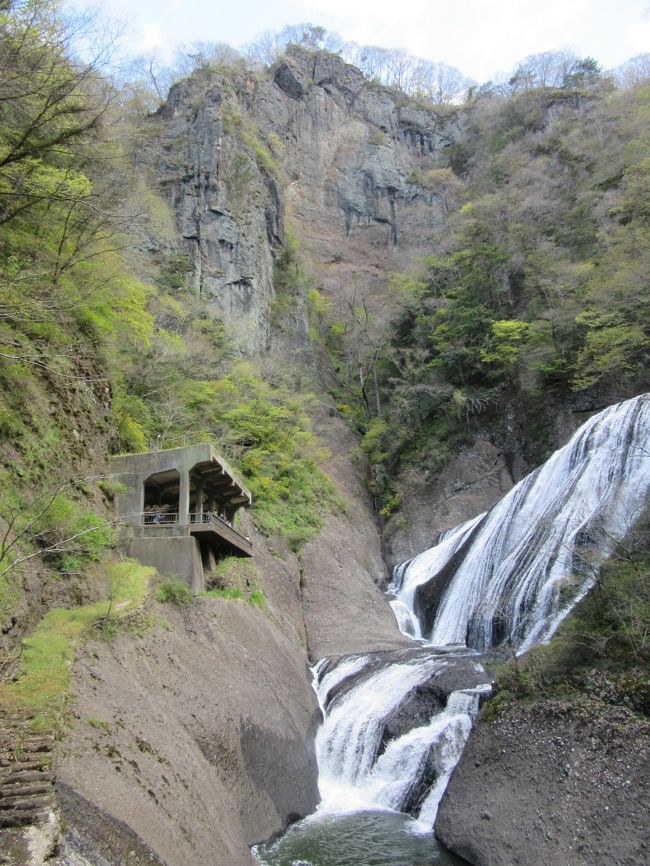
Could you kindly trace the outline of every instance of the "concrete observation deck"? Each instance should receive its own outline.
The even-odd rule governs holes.
[[[157,568],[164,577],[186,579],[196,593],[205,588],[206,576],[225,555],[252,556],[252,546],[249,539],[235,529],[235,515],[240,508],[250,506],[253,497],[226,462],[209,443],[191,446],[113,457],[112,461],[113,477],[124,486],[117,497],[118,517],[125,530],[124,539],[128,554]]]

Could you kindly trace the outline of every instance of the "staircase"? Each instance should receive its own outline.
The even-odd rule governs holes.
[[[51,851],[57,834],[58,824],[55,815],[55,804],[52,767],[54,740],[53,733],[37,733],[32,730],[30,714],[0,706],[0,865],[23,866],[41,864]]]

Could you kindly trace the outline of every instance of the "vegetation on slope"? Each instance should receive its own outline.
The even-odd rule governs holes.
[[[524,66],[505,93],[489,86],[475,91],[467,104],[462,132],[446,154],[449,165],[436,165],[409,180],[435,191],[443,213],[431,253],[420,272],[394,275],[393,296],[399,311],[388,334],[377,328],[361,298],[338,320],[327,314],[319,329],[340,380],[339,398],[364,437],[364,447],[385,479],[379,502],[390,512],[390,479],[401,467],[413,465],[435,473],[476,430],[488,431],[508,455],[515,449],[531,467],[543,461],[552,449],[554,414],[563,405],[603,406],[648,388],[649,327],[650,217],[647,205],[650,180],[650,85],[646,78],[631,88],[616,90],[613,80],[600,74],[596,63],[584,61],[549,87]]]
[[[293,378],[244,362],[231,351],[223,322],[186,289],[187,256],[173,247],[173,221],[168,207],[133,169],[138,99],[120,92],[100,74],[101,53],[89,64],[72,58],[76,41],[88,35],[78,21],[69,23],[48,0],[25,0],[0,11],[0,77],[3,83],[0,122],[0,589],[0,621],[4,632],[13,631],[19,612],[23,628],[40,609],[19,611],[25,581],[43,583],[43,589],[28,596],[36,605],[73,604],[102,594],[90,565],[102,561],[115,543],[111,504],[115,486],[101,474],[106,454],[122,450],[137,451],[211,439],[241,470],[255,494],[254,518],[263,532],[279,535],[295,548],[319,529],[324,511],[338,505],[333,486],[317,465],[322,455],[311,432],[305,408],[310,397],[298,393]],[[147,261],[148,282],[136,275],[143,267],[142,251],[152,233],[165,241],[156,262]],[[263,163],[267,156],[247,129],[248,144]]]
[[[132,561],[105,564],[99,579],[106,583],[106,600],[70,608],[54,608],[45,615],[32,635],[24,640],[19,669],[12,682],[0,685],[0,709],[5,706],[26,708],[31,712],[34,726],[50,730],[58,728],[63,721],[67,705],[71,697],[70,686],[70,669],[77,643],[92,634],[111,637],[115,632],[121,619],[144,603],[148,593],[149,579],[156,571]]]
[[[619,545],[615,554],[601,569],[594,588],[565,621],[548,645],[536,647],[519,659],[513,658],[496,671],[495,696],[489,706],[489,714],[494,715],[516,700],[534,701],[555,699],[574,701],[586,697],[608,705],[623,706],[641,715],[650,716],[650,525],[646,520],[635,531],[634,535],[624,544]]]

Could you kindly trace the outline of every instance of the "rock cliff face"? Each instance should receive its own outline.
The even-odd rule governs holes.
[[[442,205],[434,193],[417,183],[418,170],[433,166],[458,129],[454,112],[444,117],[413,106],[403,96],[368,82],[359,71],[336,56],[294,48],[272,77],[202,71],[173,87],[166,104],[147,124],[139,159],[150,170],[173,209],[182,249],[188,256],[187,283],[223,316],[242,352],[262,351],[270,346],[274,258],[284,242],[285,211],[301,242],[316,286],[338,302],[355,286],[384,306],[388,276],[423,253],[443,221]]]
[[[648,862],[647,815],[650,745],[649,726],[621,708],[585,705],[570,712],[560,704],[515,708],[492,722],[480,722],[474,729],[441,802],[435,827],[436,835],[455,852],[477,866],[511,866],[518,863],[528,866],[608,866],[613,863],[630,866]]]
[[[456,457],[434,479],[414,470],[406,470],[398,480],[402,503],[401,514],[389,523],[384,536],[387,564],[392,567],[413,557],[434,545],[440,532],[454,527],[488,509],[503,497],[513,486],[514,480],[505,462],[503,452],[487,441],[478,439]]]
[[[355,291],[369,298],[380,318],[390,310],[388,284],[390,273],[407,268],[419,256],[424,255],[444,222],[443,203],[435,194],[418,183],[419,171],[439,164],[445,149],[458,134],[458,119],[453,111],[444,117],[429,109],[419,109],[401,95],[367,81],[360,72],[335,56],[293,48],[271,82],[258,87],[252,105],[256,122],[264,135],[276,136],[281,141],[287,212],[302,245],[315,285],[337,304]]]
[[[180,249],[187,254],[187,262],[180,277],[209,305],[214,307],[223,317],[229,334],[242,351],[250,353],[267,349],[270,336],[270,312],[273,299],[273,254],[284,242],[283,202],[278,180],[263,160],[271,160],[249,119],[243,114],[240,99],[232,84],[217,76],[198,75],[173,86],[166,104],[150,122],[147,145],[139,156],[143,164],[148,166],[172,207],[180,239]]]

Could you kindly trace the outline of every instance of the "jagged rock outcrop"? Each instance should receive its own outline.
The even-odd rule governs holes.
[[[334,55],[292,47],[270,78],[237,71],[225,74],[202,70],[171,88],[167,103],[148,121],[138,158],[171,204],[188,263],[184,281],[222,315],[233,338],[243,352],[263,351],[270,343],[274,258],[284,242],[285,209],[303,246],[305,260],[317,286],[337,302],[347,296],[352,281],[384,309],[390,272],[407,267],[444,227],[444,215],[438,196],[418,182],[418,171],[437,165],[441,154],[457,133],[459,120],[453,110],[445,116],[413,106],[403,95],[367,81],[360,71]],[[173,243],[152,242],[162,265],[176,247]]]
[[[390,272],[405,268],[428,251],[433,238],[446,230],[441,198],[418,182],[420,172],[441,163],[447,146],[457,137],[460,122],[455,110],[446,115],[414,106],[404,95],[367,81],[359,71],[336,56],[293,46],[276,72],[274,82],[260,82],[251,101],[251,112],[263,136],[275,135],[281,144],[281,160],[287,183],[285,194],[287,211],[299,237],[310,272],[318,288],[337,303],[349,296],[353,287],[370,299],[384,321]]]
[[[140,163],[148,166],[157,184],[172,207],[181,241],[181,249],[188,257],[183,278],[186,284],[223,317],[230,337],[241,351],[250,353],[267,349],[270,336],[270,314],[273,297],[273,254],[284,243],[284,214],[279,182],[270,165],[272,159],[242,108],[235,88],[240,82],[233,83],[217,75],[198,73],[172,87],[166,104],[149,123],[147,144],[140,153]],[[163,246],[158,251],[163,266],[171,250]]]

